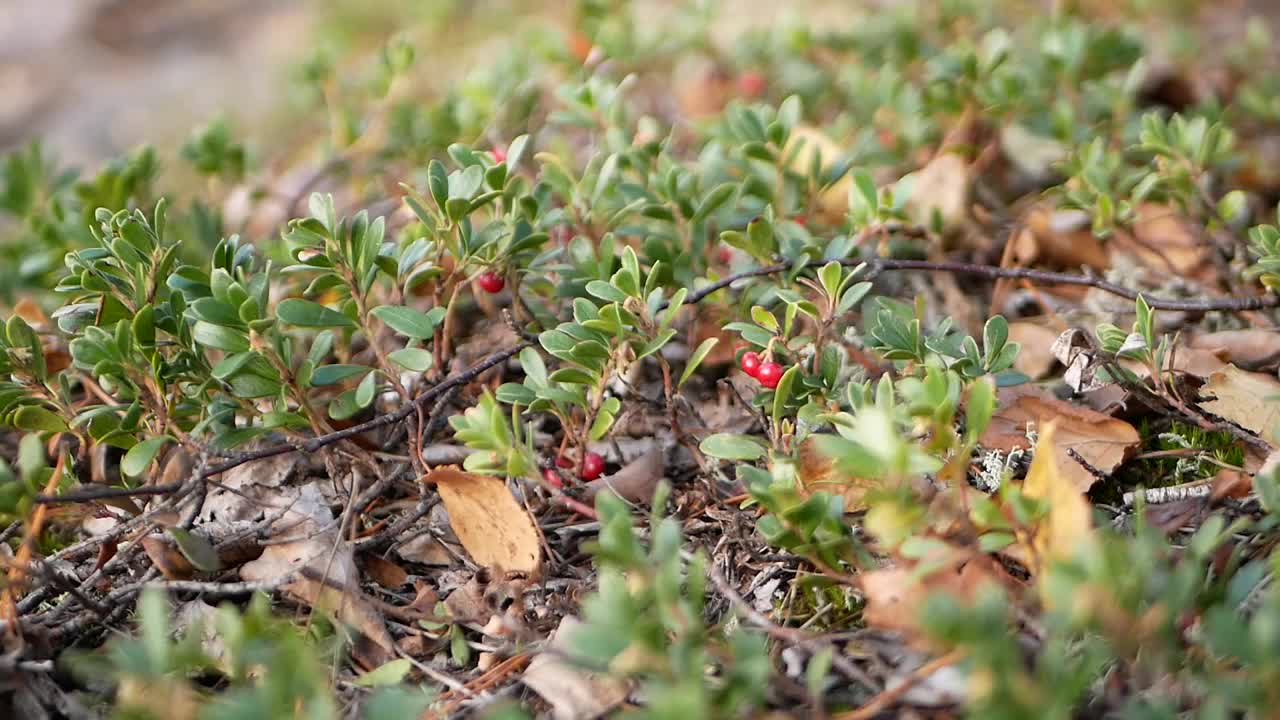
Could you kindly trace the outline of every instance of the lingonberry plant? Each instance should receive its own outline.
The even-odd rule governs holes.
[[[1263,23],[1248,23],[1238,51],[1167,58],[1152,48],[1206,40],[1178,9],[1126,2],[1093,15],[1082,1],[1030,18],[1011,2],[914,3],[822,24],[804,15],[723,39],[713,10],[695,2],[660,20],[616,0],[583,0],[566,32],[511,18],[476,68],[437,85],[451,53],[434,40],[474,26],[460,4],[402,18],[369,59],[361,25],[337,15],[296,72],[289,139],[214,119],[173,150],[141,149],[85,177],[63,169],[38,143],[7,155],[0,174],[0,512],[8,554],[0,597],[0,654],[20,680],[0,701],[17,716],[98,696],[116,717],[441,717],[468,713],[742,718],[776,712],[867,718],[946,708],[977,717],[1254,717],[1275,707],[1280,593],[1275,587],[1280,432],[1277,323],[1280,230],[1262,221],[1280,194],[1270,124],[1280,112]],[[161,160],[194,170],[191,186],[160,174]],[[53,673],[76,646],[80,674]]]

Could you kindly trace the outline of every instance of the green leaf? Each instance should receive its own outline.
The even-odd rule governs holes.
[[[62,432],[69,429],[65,420],[59,415],[41,406],[35,405],[27,405],[18,409],[13,415],[12,422],[16,428],[35,432],[39,431]]]
[[[776,317],[766,309],[760,306],[753,306],[750,311],[752,320],[758,325],[775,334],[779,331],[780,327]]]
[[[429,313],[424,313],[405,306],[392,306],[384,305],[373,309],[371,313],[399,334],[412,338],[421,339],[431,338],[438,323],[444,314],[444,308],[435,308]]]
[[[313,371],[311,382],[312,386],[321,387],[336,384],[346,379],[370,370],[367,366],[346,364],[335,364],[318,367]]]
[[[975,442],[987,428],[996,408],[996,390],[994,381],[985,377],[977,380],[970,385],[966,405],[966,435],[970,442]]]
[[[729,200],[737,188],[736,183],[728,182],[716,187],[707,194],[690,221],[696,223],[702,221],[717,210]]]
[[[700,344],[690,356],[682,373],[677,383],[677,387],[682,386],[692,375],[710,352],[718,342],[719,338],[712,337],[705,340]]]
[[[172,439],[166,436],[160,436],[145,440],[132,447],[125,455],[121,462],[120,468],[122,473],[129,477],[138,477],[149,467],[158,453]]]
[[[800,372],[800,365],[792,365],[782,376],[774,392],[772,416],[775,426],[780,424],[786,404],[791,399],[792,389]]]
[[[405,369],[415,372],[425,372],[433,365],[433,357],[430,351],[420,348],[405,348],[388,353],[388,359]]]
[[[354,398],[357,407],[362,408],[368,407],[373,401],[375,395],[377,384],[377,372],[369,372],[357,387]]]
[[[289,324],[301,327],[317,327],[321,328],[336,327],[344,327],[353,328],[357,325],[348,317],[342,313],[315,302],[299,298],[290,298],[281,302],[277,308],[277,314],[280,319]]]
[[[608,302],[612,302],[623,303],[628,299],[628,295],[614,285],[610,283],[598,280],[594,280],[587,283],[586,288],[587,292],[592,295]]]
[[[699,445],[700,449],[707,455],[722,459],[752,461],[764,456],[766,449],[761,443],[749,436],[727,433],[718,433],[707,437]]]
[[[397,658],[361,675],[353,683],[362,687],[379,687],[399,684],[407,675],[413,666],[408,658]]]
[[[222,564],[217,552],[208,539],[179,528],[171,528],[167,531],[172,536],[180,551],[196,569],[205,572],[214,572],[220,569]]]
[[[247,352],[250,348],[249,339],[244,332],[231,328],[212,324],[202,320],[196,322],[192,329],[192,337],[199,344],[233,353]]]

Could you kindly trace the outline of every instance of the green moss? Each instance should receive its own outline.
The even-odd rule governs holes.
[[[1123,464],[1108,481],[1098,483],[1090,490],[1090,497],[1094,502],[1113,505],[1121,503],[1124,493],[1138,487],[1153,488],[1183,484],[1213,477],[1222,465],[1242,467],[1244,459],[1244,448],[1228,431],[1208,431],[1192,425],[1174,421],[1165,428],[1166,422],[1143,419],[1138,428],[1142,442],[1135,456],[1140,457]],[[1188,450],[1187,454],[1146,457],[1140,456],[1161,452],[1174,452]]]

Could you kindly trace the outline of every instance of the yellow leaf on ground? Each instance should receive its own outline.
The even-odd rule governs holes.
[[[1202,396],[1210,396],[1214,399],[1199,403],[1201,407],[1208,412],[1235,423],[1255,433],[1273,446],[1280,446],[1280,390],[1280,381],[1270,374],[1249,372],[1228,364],[1218,372],[1213,373],[1201,391]]]
[[[1098,478],[1072,456],[1073,452],[1094,468],[1103,473],[1111,473],[1140,442],[1139,434],[1131,424],[1087,408],[1061,401],[1038,389],[1001,393],[1001,405],[980,441],[982,446],[1007,452],[1015,448],[1028,448],[1031,444],[1027,437],[1028,426],[1037,431],[1052,420],[1057,423],[1057,439],[1052,451],[1058,462],[1059,472],[1080,492],[1086,492]]]
[[[782,155],[790,159],[789,169],[803,175],[808,175],[816,156],[824,170],[830,168],[845,151],[817,128],[801,125],[792,129]],[[829,220],[842,219],[848,211],[849,203],[849,190],[852,185],[852,178],[847,172],[835,183],[821,192],[818,205],[821,215]]]
[[[528,513],[515,499],[502,480],[492,476],[467,473],[451,467],[433,469],[427,479],[436,484],[449,517],[450,524],[464,547],[476,563],[503,571],[535,574],[540,564],[541,546],[537,531]]]
[[[1062,472],[1062,460],[1056,440],[1057,423],[1051,421],[1040,428],[1035,455],[1022,487],[1025,497],[1045,501],[1048,505],[1048,514],[1034,531],[1032,537],[1022,539],[1031,548],[1032,572],[1039,578],[1050,560],[1073,557],[1089,546],[1093,540],[1091,506],[1076,484]],[[1073,467],[1079,464],[1067,459]]]
[[[908,203],[907,210],[913,221],[924,226],[931,226],[935,213],[941,220],[943,228],[952,229],[967,217],[971,179],[968,165],[962,157],[954,153],[946,152],[939,154],[915,174],[915,184],[911,199]]]

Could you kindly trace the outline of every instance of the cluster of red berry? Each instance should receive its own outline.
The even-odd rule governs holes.
[[[599,478],[605,470],[605,460],[600,454],[593,452],[588,452],[583,459],[582,469],[578,477],[583,481],[588,482]],[[543,478],[548,484],[558,489],[564,487],[560,474],[555,470],[548,468],[543,470]],[[574,467],[574,462],[564,455],[560,455],[556,460],[557,467],[564,469],[570,469]]]
[[[785,371],[784,367],[780,364],[772,361],[764,361],[759,354],[753,351],[748,351],[742,355],[740,362],[741,367],[744,372],[755,379],[763,386],[770,389],[776,388]]]

